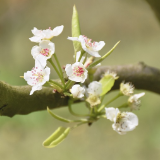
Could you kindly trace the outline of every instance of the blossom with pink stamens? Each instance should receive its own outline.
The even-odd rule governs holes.
[[[54,43],[50,42],[52,41],[46,40],[44,40],[40,42],[39,45],[40,46],[34,46],[31,51],[31,53],[33,57],[37,62],[38,60],[40,64],[44,67],[46,66],[47,60],[51,58],[51,57],[54,53],[55,51],[55,47]]]
[[[40,90],[42,89],[42,85],[46,83],[48,80],[49,82],[50,68],[48,67],[44,68],[39,64],[38,66],[38,62],[37,65],[30,71],[26,71],[28,72],[24,73],[24,78],[27,82],[29,86],[30,84],[32,87],[32,91],[31,89],[30,95],[31,95],[35,92],[33,91]]]
[[[77,41],[81,42],[81,45],[84,51],[85,51],[91,55],[95,57],[101,57],[98,52],[99,51],[104,47],[105,43],[104,41],[96,42],[92,42],[92,39],[90,39],[83,35],[78,36],[80,37],[68,37],[68,39],[73,41]]]
[[[67,64],[65,68],[66,73],[69,79],[76,82],[80,82],[82,83],[86,80],[88,73],[88,72],[85,68],[83,64],[81,62],[77,62],[75,63],[71,65],[72,64]]]
[[[58,36],[63,30],[64,26],[63,25],[55,27],[52,31],[51,27],[48,28],[50,29],[42,30],[38,30],[35,26],[34,29],[33,28],[32,32],[34,36],[30,38],[29,39],[33,42],[37,42],[37,43],[42,41],[43,40],[49,40],[53,38],[54,36]]]

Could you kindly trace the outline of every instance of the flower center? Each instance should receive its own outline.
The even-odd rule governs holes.
[[[32,81],[33,85],[35,85],[40,82],[42,82],[44,78],[44,74],[43,74],[42,70],[38,70],[38,67],[34,68],[33,69],[31,72],[32,72],[32,76],[30,77],[33,81],[33,83]]]
[[[92,42],[92,39],[90,39],[83,35],[83,36],[85,43],[86,47],[89,49],[94,48],[92,47],[96,47],[95,40],[92,44],[91,40]]]
[[[73,72],[74,75],[79,76],[79,77],[83,75],[84,71],[84,69],[83,68],[78,66],[79,67],[74,67]]]
[[[42,49],[40,52],[41,54],[45,56],[49,56],[49,49],[47,47],[46,49]]]

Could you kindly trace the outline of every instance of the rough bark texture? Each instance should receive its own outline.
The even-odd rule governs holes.
[[[66,106],[68,101],[68,97],[65,97],[58,93],[52,93],[53,89],[51,88],[43,87],[43,89],[39,91],[35,91],[33,95],[29,95],[31,88],[30,86],[12,86],[3,82],[0,82],[0,113],[3,117],[4,116],[12,117],[17,114],[23,115],[28,114],[35,111],[45,110],[48,105],[51,109]],[[99,80],[107,70],[114,71],[116,72],[119,77],[119,78],[116,82],[114,88],[113,86],[113,90],[119,89],[119,86],[122,81],[131,82],[133,83],[137,90],[138,89],[142,89],[154,92],[160,94],[160,70],[146,65],[144,63],[140,63],[135,65],[111,66],[105,66],[98,68],[94,76],[94,80]],[[87,80],[86,85],[88,82]]]

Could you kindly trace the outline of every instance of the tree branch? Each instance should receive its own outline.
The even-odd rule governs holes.
[[[4,116],[12,117],[17,114],[24,115],[28,114],[35,111],[45,110],[48,105],[51,109],[66,106],[68,101],[68,97],[64,97],[64,96],[58,93],[53,93],[53,89],[51,88],[43,87],[43,89],[39,91],[35,91],[33,95],[29,95],[31,88],[30,86],[12,86],[3,82],[0,82],[0,113],[3,117]],[[94,76],[94,80],[99,80],[107,70],[113,71],[116,72],[120,79],[116,80],[116,81],[115,85],[112,90],[120,89],[119,88],[119,86],[122,81],[131,82],[133,83],[136,89],[142,89],[154,92],[160,94],[160,70],[146,65],[143,63],[138,63],[140,64],[133,65],[129,65],[107,66],[99,67],[96,72]],[[86,85],[88,82],[87,80]]]

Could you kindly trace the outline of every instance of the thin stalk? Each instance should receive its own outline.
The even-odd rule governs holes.
[[[120,93],[118,94],[113,98],[105,104],[101,106],[98,110],[98,112],[102,111],[106,106],[121,96],[123,95]]]
[[[103,56],[98,60],[94,62],[90,65],[89,66],[88,68],[91,68],[95,66],[101,62],[108,56],[110,55],[120,42],[119,40],[113,47],[110,51],[109,51]]]
[[[68,83],[65,88],[66,88],[66,90],[70,89],[70,87],[76,82],[69,80],[71,82],[68,82]]]
[[[62,82],[64,86],[65,84],[64,77],[63,76],[63,72],[60,64],[58,59],[55,52],[54,54],[53,54],[53,55],[55,59],[59,69],[60,73],[62,77]]]
[[[85,52],[81,52],[80,56],[78,60],[79,63],[81,59]]]
[[[49,82],[54,84],[55,85],[56,85],[62,89],[64,89],[62,85],[57,82],[53,81],[54,80],[49,80]]]
[[[62,82],[63,84],[63,79],[57,68],[53,62],[51,58],[47,61],[49,61],[55,70]]]
[[[83,122],[79,123],[72,127],[70,128],[73,129],[74,129],[83,124],[88,123],[88,120],[87,122]]]
[[[125,103],[119,106],[117,107],[120,108],[127,108],[128,107],[128,103]]]
[[[82,115],[78,114],[73,111],[71,106],[72,102],[72,100],[70,98],[68,105],[69,112],[73,115],[79,117],[86,117],[91,115],[85,114],[87,115]]]

